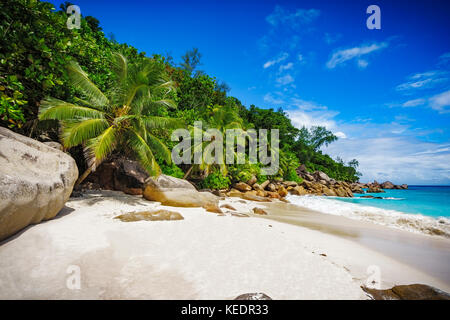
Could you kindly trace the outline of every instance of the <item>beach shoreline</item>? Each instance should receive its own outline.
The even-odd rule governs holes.
[[[366,284],[371,275],[368,269],[374,266],[381,270],[381,287],[386,288],[401,284],[421,283],[433,286],[445,291],[450,291],[449,283],[402,261],[381,253],[368,245],[342,235],[283,220],[280,211],[294,206],[280,201],[264,203],[232,198],[221,200],[220,205],[227,204],[237,210],[224,209],[224,215],[218,215],[199,208],[168,207],[134,196],[112,191],[92,191],[79,198],[71,198],[56,218],[27,228],[0,244],[0,299],[232,299],[243,293],[263,292],[274,299],[369,299],[360,286]],[[124,222],[113,218],[128,211],[165,209],[181,213],[185,220]],[[80,268],[81,289],[68,289],[67,282],[71,275],[67,270],[72,266]],[[319,219],[325,218],[311,210],[294,207],[297,212]],[[252,215],[254,207],[262,208],[268,212],[267,216]],[[441,250],[447,250],[449,241],[444,239],[445,247]],[[352,225],[354,221],[347,219],[347,224]],[[241,216],[231,215],[237,211]]]

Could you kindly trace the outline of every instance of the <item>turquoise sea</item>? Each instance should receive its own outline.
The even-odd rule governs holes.
[[[420,214],[437,218],[438,217],[450,217],[450,186],[409,186],[407,190],[385,190],[385,193],[376,193],[354,194],[355,198],[333,198],[341,201],[375,207],[385,209],[394,210],[406,213]],[[365,195],[371,195],[377,197],[384,197],[382,199],[359,198]]]

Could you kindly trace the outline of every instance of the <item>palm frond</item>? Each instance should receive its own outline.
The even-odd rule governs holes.
[[[135,82],[128,86],[128,87],[125,94],[124,104],[129,106],[133,105],[133,101],[138,95],[140,90],[145,91],[146,88],[148,91],[148,85],[145,83],[139,82]]]
[[[61,139],[63,141],[64,147],[69,148],[83,143],[98,136],[105,130],[108,128],[108,122],[104,119],[98,118],[100,119],[89,119],[73,122],[64,122],[62,130]]]
[[[114,126],[110,126],[100,135],[92,139],[88,140],[87,145],[85,149],[86,158],[88,159],[89,166],[95,166],[99,164],[114,150],[117,143],[118,136],[116,134],[117,130]]]
[[[152,101],[151,104],[159,105],[168,107],[174,109],[178,108],[177,107],[176,102],[171,99],[159,99],[161,100]]]
[[[119,83],[123,83],[126,79],[128,72],[128,63],[126,57],[120,53],[115,53],[113,54],[114,58],[112,68],[116,75],[117,75],[118,81]]]
[[[167,79],[160,79],[160,82],[163,82],[156,86],[159,88],[162,88],[167,89],[166,93],[168,93],[176,90],[176,86],[174,81],[170,80],[168,81],[164,81]]]
[[[88,76],[82,69],[77,62],[71,61],[67,66],[67,71],[70,78],[73,86],[82,91],[88,101],[93,105],[100,107],[106,106],[110,103],[108,99],[101,91],[88,77]]]
[[[157,176],[161,173],[161,169],[156,161],[151,149],[145,140],[139,133],[133,130],[129,130],[128,133],[127,140],[129,148],[134,152],[137,158],[144,169],[152,176]]]
[[[162,158],[167,164],[171,164],[171,152],[162,141],[155,136],[149,133],[147,133],[147,143],[151,148],[154,152],[156,154],[162,157]]]
[[[170,118],[154,116],[141,116],[140,119],[144,125],[147,130],[160,129],[176,129],[184,126],[183,120],[174,118]]]
[[[60,120],[71,120],[75,119],[79,117],[86,118],[104,118],[104,112],[89,107],[85,107],[73,104],[54,98],[47,98],[42,100],[39,112],[39,120],[47,120],[51,119]]]

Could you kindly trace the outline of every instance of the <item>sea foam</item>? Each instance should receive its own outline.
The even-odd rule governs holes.
[[[308,208],[322,213],[342,216],[353,219],[367,221],[386,226],[418,233],[422,233],[432,235],[438,235],[450,238],[450,220],[443,217],[435,218],[419,214],[409,214],[394,210],[385,209],[353,203],[349,203],[329,198],[318,196],[303,196],[289,195],[285,198],[293,204]]]

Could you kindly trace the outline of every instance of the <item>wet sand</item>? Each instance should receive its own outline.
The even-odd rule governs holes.
[[[308,228],[314,230],[348,239],[392,258],[415,268],[443,282],[446,286],[450,286],[450,239],[441,237],[415,233],[379,225],[368,222],[355,220],[340,216],[330,215],[315,211],[292,204],[280,203],[270,203],[268,207],[270,214],[264,218]]]

